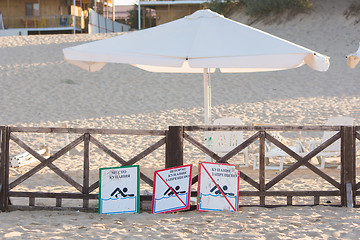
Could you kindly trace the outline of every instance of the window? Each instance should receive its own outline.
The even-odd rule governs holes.
[[[25,4],[26,10],[26,16],[39,16],[39,3],[27,3]]]

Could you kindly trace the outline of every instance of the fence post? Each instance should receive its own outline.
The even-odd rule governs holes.
[[[8,201],[9,179],[9,144],[10,134],[9,127],[1,126],[1,158],[0,165],[1,163],[0,170],[0,181],[1,185],[0,196],[0,210],[3,211],[7,211],[8,209]]]
[[[169,126],[169,130],[167,131],[166,138],[166,153],[165,168],[167,168],[184,165],[183,164],[183,137],[184,131],[182,126]]]
[[[4,131],[4,127],[2,126],[0,126],[0,211],[4,210],[3,209],[3,201],[4,203],[3,196],[3,185],[4,179],[3,180],[4,173],[4,169],[3,152],[3,143],[4,143],[3,139]]]
[[[260,193],[264,194],[266,190],[265,187],[265,134],[267,134],[263,131],[260,131],[259,144],[259,180],[260,190],[259,188]],[[264,195],[260,195],[260,206],[265,206],[266,202],[265,201],[265,197]]]
[[[341,129],[341,190],[340,188],[341,196],[341,205],[350,207],[355,205],[355,194],[356,189],[355,172],[356,165],[355,160],[355,128],[352,126],[342,126]]]
[[[87,196],[88,196],[89,192],[89,149],[90,135],[89,133],[85,133],[84,136],[85,136],[84,141],[84,153],[83,180],[83,186],[82,190],[83,198],[83,208],[88,208],[89,206],[89,200]],[[86,196],[86,197],[84,196],[85,194]]]

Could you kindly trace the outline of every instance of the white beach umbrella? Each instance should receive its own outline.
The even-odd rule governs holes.
[[[346,56],[347,60],[347,65],[351,68],[355,68],[358,63],[359,63],[360,59],[360,44],[359,42],[359,47],[357,51],[358,52],[352,53]]]
[[[210,72],[214,72],[217,67],[222,72],[258,72],[282,70],[300,67],[305,64],[318,71],[326,71],[329,67],[329,58],[313,51],[246,25],[231,20],[209,10],[199,10],[193,14],[177,20],[151,28],[73,47],[63,49],[64,56],[67,61],[91,72],[99,70],[107,63],[127,63],[151,72],[200,73],[204,74],[204,88],[205,124],[211,124],[211,101]]]

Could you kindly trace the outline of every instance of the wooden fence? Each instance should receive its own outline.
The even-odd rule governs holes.
[[[359,130],[360,126],[249,126],[170,126],[168,130],[147,130],[56,128],[11,127],[5,126],[0,126],[1,144],[1,163],[0,167],[1,175],[0,182],[1,186],[0,209],[4,211],[15,209],[54,209],[58,210],[73,209],[88,211],[94,211],[98,209],[89,206],[89,199],[98,199],[98,194],[93,192],[98,188],[99,182],[90,183],[89,170],[89,143],[92,143],[122,166],[127,166],[135,164],[146,156],[165,145],[164,161],[166,167],[180,166],[184,164],[184,141],[209,156],[217,162],[226,163],[245,148],[258,141],[259,162],[258,181],[240,170],[240,178],[253,187],[255,191],[240,191],[240,197],[259,197],[259,202],[255,206],[268,206],[265,201],[267,197],[286,197],[286,205],[293,205],[293,197],[300,196],[314,197],[313,205],[319,205],[321,196],[338,196],[341,200],[339,206],[356,206],[356,197],[359,193],[360,183],[356,181],[356,140],[360,140]],[[305,155],[300,156],[270,134],[275,131],[336,131],[335,135],[313,150]],[[125,160],[94,137],[95,134],[118,135],[157,136],[162,138],[129,160]],[[223,157],[219,156],[193,137],[192,133],[207,131],[241,131],[255,133]],[[297,191],[271,191],[272,188],[300,166],[304,166],[332,185],[337,190]],[[81,135],[49,157],[45,158],[19,138],[14,133],[65,133]],[[72,186],[77,191],[63,193],[31,191],[13,191],[14,188],[45,167],[47,167]],[[310,159],[314,157],[337,140],[341,140],[341,160],[340,181],[333,178],[309,162]],[[269,181],[265,182],[265,141],[269,141],[284,151],[295,160],[293,164]],[[10,142],[13,142],[36,158],[40,163],[10,183],[9,176]],[[73,177],[67,174],[55,165],[54,161],[62,156],[83,142],[84,154],[83,158],[84,164],[82,182],[75,181]],[[56,206],[37,206],[34,200],[38,198],[49,198],[56,199]],[[62,199],[80,199],[83,207],[62,207]],[[11,199],[16,197],[29,198],[28,205],[11,205]],[[152,187],[154,181],[141,171],[140,178]],[[152,201],[152,195],[140,195],[140,202]],[[192,184],[197,183],[198,179],[197,175],[192,178]],[[197,196],[196,190],[190,195]],[[275,204],[274,206],[279,206],[284,204]]]

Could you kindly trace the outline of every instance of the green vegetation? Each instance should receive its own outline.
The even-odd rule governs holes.
[[[282,14],[289,10],[295,13],[305,12],[311,8],[312,4],[309,0],[242,0],[246,7],[246,13],[253,17],[263,17],[267,16],[271,14],[276,15]]]
[[[354,24],[356,24],[360,22],[360,3],[354,3],[350,5],[346,11],[345,9],[344,15],[346,18],[347,19],[351,18],[355,18],[355,20]]]
[[[206,4],[207,8],[220,14],[225,16],[230,14],[234,9],[245,9],[245,13],[251,17],[256,21],[261,20],[275,21],[281,16],[287,14],[287,18],[291,18],[297,14],[306,12],[311,9],[312,3],[308,0],[226,0],[223,2],[220,0],[214,0]]]
[[[239,1],[227,0],[223,1],[219,0],[213,0],[210,2],[205,3],[205,6],[206,8],[218,13],[222,15],[227,16],[233,8],[243,5]]]

